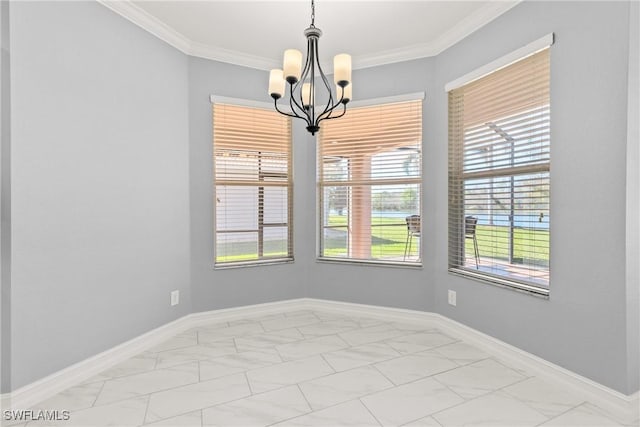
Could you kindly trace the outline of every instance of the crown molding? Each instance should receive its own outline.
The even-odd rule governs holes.
[[[270,70],[274,68],[282,68],[281,62],[272,58],[263,57],[249,54],[238,51],[220,48],[192,42],[189,49],[186,53],[191,56],[238,65],[261,70]]]
[[[146,11],[137,6],[130,0],[96,0],[101,4],[184,53],[191,56],[262,70],[269,70],[280,66],[279,60],[203,44],[191,40]],[[434,56],[440,53],[520,3],[523,0],[505,1],[490,1],[472,14],[468,16],[439,37],[433,42],[412,45],[397,49],[389,50],[368,55],[354,56],[353,61],[353,69],[360,69]]]
[[[99,3],[138,26],[152,34],[182,52],[188,54],[193,43],[186,37],[154,16],[137,6],[131,0],[95,0]]]
[[[190,56],[198,57],[261,70],[268,70],[279,67],[279,62],[269,58],[248,54],[238,51],[205,45],[191,40],[165,23],[136,5],[130,0],[95,0],[99,3],[182,52]]]
[[[505,1],[501,0],[499,1],[492,1],[486,4],[475,12],[462,20],[435,40],[432,46],[436,55],[442,52],[500,16],[517,5],[524,0]]]
[[[433,42],[412,45],[397,49],[380,52],[375,54],[358,56],[353,58],[353,69],[359,69],[418,59],[435,56],[439,54],[498,17],[515,6],[523,0],[505,1],[490,1],[472,14],[468,16],[439,37]]]
[[[373,54],[363,55],[357,56],[353,58],[353,69],[361,69],[407,61],[435,56],[438,52],[434,48],[433,43],[425,43],[423,44],[417,44],[400,48],[380,52]]]

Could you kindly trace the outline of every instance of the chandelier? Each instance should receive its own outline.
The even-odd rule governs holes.
[[[276,111],[287,116],[301,119],[305,121],[307,125],[306,129],[313,135],[320,129],[320,121],[342,117],[346,112],[346,105],[352,98],[351,71],[351,56],[347,54],[339,54],[334,57],[334,81],[336,88],[334,96],[331,86],[321,67],[318,55],[318,41],[323,32],[314,26],[315,16],[315,1],[311,0],[311,25],[303,32],[307,39],[307,55],[304,67],[302,67],[302,53],[295,49],[287,49],[284,53],[283,69],[275,69],[270,71],[269,88],[269,94],[273,98]],[[289,86],[289,105],[290,111],[282,111],[278,105],[278,100],[285,96],[287,82]],[[319,91],[326,91],[326,95],[322,96],[327,98],[326,105],[320,104],[316,105],[317,96],[316,85]]]

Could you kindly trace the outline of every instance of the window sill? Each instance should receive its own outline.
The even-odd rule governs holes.
[[[545,299],[549,299],[550,290],[548,289],[536,286],[531,284],[514,281],[502,278],[484,273],[480,273],[462,268],[449,267],[448,272],[454,275],[464,277],[476,281],[522,293]]]
[[[422,269],[423,267],[422,263],[411,263],[395,261],[383,261],[365,260],[345,259],[339,258],[317,257],[315,262],[320,263],[337,264],[376,267],[402,268],[413,269]]]
[[[213,267],[214,270],[223,270],[240,268],[251,267],[269,266],[273,265],[288,264],[294,263],[294,258],[286,258],[282,259],[262,260],[245,261],[214,264]]]

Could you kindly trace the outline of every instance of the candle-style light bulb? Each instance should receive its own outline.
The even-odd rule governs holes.
[[[291,84],[296,83],[300,79],[301,75],[302,67],[302,54],[299,50],[293,49],[287,49],[284,53],[283,69],[285,80]]]
[[[352,67],[351,66],[351,56],[347,54],[339,54],[334,57],[334,82],[339,86],[346,86],[351,80]]]
[[[303,106],[306,107],[310,106],[311,102],[311,84],[309,83],[304,83],[302,87],[302,94]]]
[[[270,71],[269,84],[269,94],[273,99],[278,99],[284,96],[285,90],[285,81],[283,75],[283,70],[278,69],[274,69]]]

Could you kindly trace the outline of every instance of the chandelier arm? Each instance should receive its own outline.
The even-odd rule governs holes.
[[[337,103],[330,106],[329,105],[325,112],[319,116],[318,117],[318,123],[323,120],[331,117],[331,116],[333,112],[340,104]]]
[[[277,112],[283,115],[288,116],[294,118],[299,118],[304,119],[304,117],[302,117],[295,113],[294,109],[293,111],[292,109],[293,113],[289,113],[278,108],[277,99],[274,99],[274,106]]]
[[[318,117],[318,123],[328,118],[331,118],[331,115],[340,104],[342,104],[342,100],[344,97],[344,88],[342,88],[342,95],[338,101],[337,99],[334,104],[333,97],[331,94],[331,90],[329,88],[329,100],[323,112]],[[325,87],[327,84],[325,80]],[[344,115],[344,113],[341,114]]]
[[[300,104],[295,100],[293,92],[293,87],[291,93],[291,97],[293,101],[298,108],[306,117],[307,126],[311,126],[313,123],[313,119],[310,115],[308,109],[304,107],[304,102],[303,97],[302,88],[306,79],[309,74],[313,57],[310,53],[312,50],[311,38],[307,38],[307,56],[305,61],[305,65],[302,72],[299,80],[296,84],[296,90],[298,87],[300,88],[298,92],[300,100]]]
[[[345,115],[346,113],[346,104],[343,103],[343,108],[342,112],[339,115],[335,116],[331,116],[329,113],[329,115],[318,120],[318,124],[319,123],[324,120],[335,119],[339,118]],[[338,104],[334,106],[334,108],[330,111],[333,112],[336,107],[338,107],[339,104]]]
[[[323,111],[318,116],[317,124],[319,123],[321,117],[325,115],[329,111],[329,115],[333,109],[334,109],[336,105],[334,105],[333,100],[332,91],[329,83],[324,73],[318,59],[318,69],[323,82],[326,89],[329,95],[329,98],[325,107]]]
[[[336,103],[329,106],[329,103],[327,106],[326,115],[324,111],[323,114],[319,116],[319,118],[318,123],[323,120],[331,118],[335,118],[332,115],[336,108],[341,104],[345,105],[345,109],[344,107],[343,112],[340,116],[337,117],[340,117],[344,115],[346,111],[346,106],[343,102],[344,96],[344,87],[341,87],[341,95],[340,99],[336,101]]]
[[[313,126],[317,125],[317,118],[315,112],[315,94],[316,90],[315,85],[315,71],[316,64],[318,60],[317,51],[317,39],[309,38],[309,42],[312,48],[308,51],[308,55],[310,59],[310,68],[309,73],[310,87],[309,104],[310,116],[310,120]]]
[[[327,104],[321,114],[318,115],[317,120],[318,124],[322,118],[326,116],[331,114],[331,112],[335,107],[336,106],[332,105],[332,101],[330,98]]]
[[[309,126],[309,121],[305,111],[297,102],[294,95],[294,91],[297,87],[300,82],[300,81],[295,85],[290,83],[290,95],[289,99],[290,107],[293,113],[299,118],[304,119],[307,123]],[[299,111],[301,112],[305,115],[299,115],[296,111],[296,106],[298,110]]]

